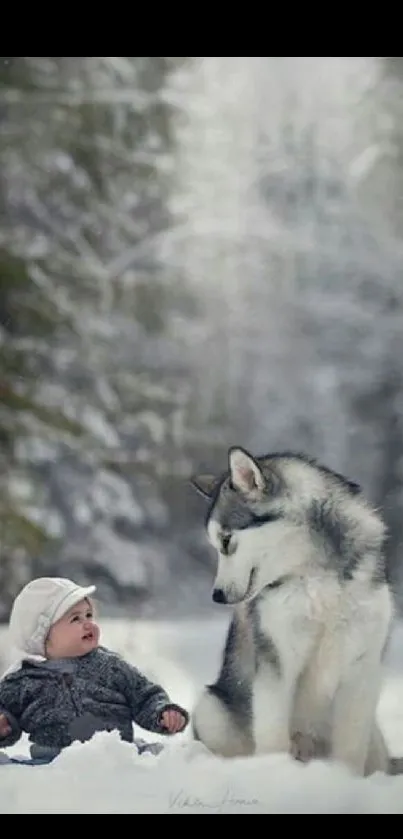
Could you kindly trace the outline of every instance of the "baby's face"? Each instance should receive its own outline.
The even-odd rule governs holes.
[[[73,607],[52,626],[48,635],[46,643],[46,656],[50,659],[78,657],[89,652],[98,646],[100,631],[98,626],[93,619],[93,607],[89,600],[82,600]]]

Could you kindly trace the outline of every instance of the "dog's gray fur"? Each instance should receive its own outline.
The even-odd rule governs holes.
[[[209,500],[205,523],[208,538],[217,551],[218,563],[212,600],[234,607],[216,683],[206,686],[193,712],[193,734],[215,753],[227,757],[285,751],[304,761],[314,757],[332,757],[362,776],[378,771],[397,773],[399,764],[390,761],[376,715],[381,686],[382,658],[390,632],[393,610],[385,563],[385,528],[381,515],[368,504],[358,485],[302,454],[278,453],[255,457],[240,447],[231,447],[228,452],[229,468],[225,474],[194,476],[191,484]]]

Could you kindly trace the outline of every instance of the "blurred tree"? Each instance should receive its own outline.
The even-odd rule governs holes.
[[[174,348],[171,319],[193,305],[180,278],[159,261],[159,236],[174,223],[166,206],[170,185],[175,107],[165,103],[162,94],[168,75],[187,60],[182,58],[0,58],[0,168],[2,229],[0,235],[0,434],[1,449],[0,618],[5,616],[17,588],[33,573],[69,567],[74,558],[81,575],[93,567],[108,591],[122,564],[128,596],[149,585],[155,568],[148,555],[145,572],[135,569],[142,561],[121,559],[128,538],[142,541],[144,529],[167,523],[163,484],[183,468],[181,417],[186,407],[186,362]],[[98,475],[106,496],[99,500]],[[166,378],[160,378],[160,364],[164,365]]]

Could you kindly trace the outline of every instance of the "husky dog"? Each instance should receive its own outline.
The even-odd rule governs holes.
[[[361,777],[379,771],[395,773],[376,716],[381,687],[381,667],[393,616],[392,597],[386,574],[384,551],[385,529],[381,515],[366,502],[358,485],[312,459],[297,453],[277,453],[256,457],[239,446],[228,449],[228,471],[221,475],[198,475],[190,483],[209,500],[205,524],[209,541],[218,553],[218,563],[212,596],[214,602],[234,607],[217,680],[205,688],[193,711],[193,735],[215,754],[226,757],[285,752],[305,762],[314,757],[326,757],[341,762]]]

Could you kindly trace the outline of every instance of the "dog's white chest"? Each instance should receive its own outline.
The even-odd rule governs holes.
[[[260,602],[257,608],[260,632],[257,638],[256,658],[264,667],[264,643],[271,643],[277,651],[280,668],[286,678],[294,679],[303,668],[323,631],[324,627],[334,620],[337,611],[335,594],[332,590],[318,592],[314,584],[309,589],[295,581],[267,594]]]

